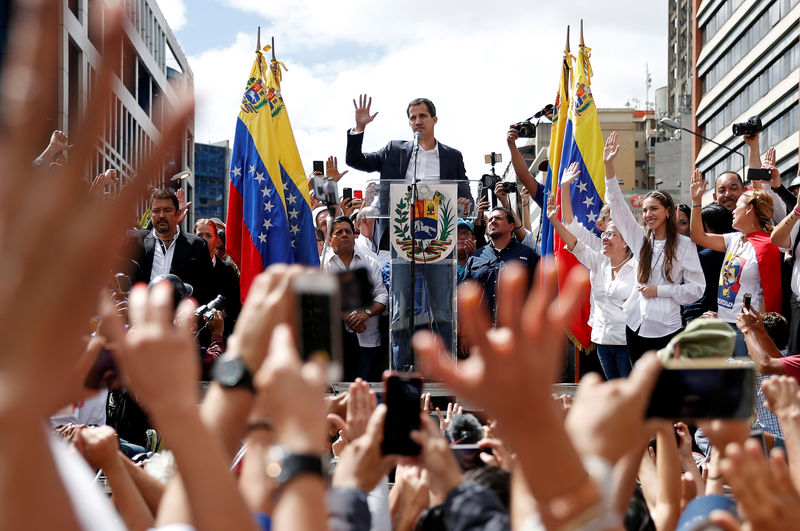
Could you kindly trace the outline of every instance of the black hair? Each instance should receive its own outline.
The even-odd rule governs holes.
[[[436,109],[432,101],[426,98],[415,98],[408,104],[407,109],[407,117],[411,116],[410,115],[410,106],[425,104],[431,117],[436,117]]]
[[[510,489],[510,473],[502,468],[495,466],[483,466],[470,469],[464,473],[464,479],[482,486],[495,493],[507,510],[509,509]]]
[[[742,177],[738,174],[738,172],[731,170],[725,170],[719,174],[715,180],[714,185],[714,189],[716,189],[716,181],[723,176],[727,174],[731,174],[737,177],[737,178],[739,182],[743,188],[744,184]]]
[[[789,336],[789,325],[787,319],[779,313],[775,312],[768,312],[763,314],[763,321],[765,329],[779,351],[787,347]]]
[[[347,223],[350,227],[353,233],[355,233],[355,227],[352,219],[348,216],[341,215],[335,218],[331,227],[331,235],[333,232],[333,228],[336,224],[341,223]]]
[[[702,208],[701,213],[702,221],[705,226],[707,232],[711,232],[715,234],[724,234],[733,232],[732,221],[732,215],[730,211],[723,206],[716,203],[711,203]]]
[[[684,203],[679,203],[676,208],[680,211],[686,215],[687,219],[691,219],[691,209],[688,205]]]
[[[151,194],[150,199],[151,205],[153,200],[171,200],[177,213],[179,209],[179,203],[178,199],[176,195],[172,190],[165,188],[156,188]]]
[[[507,221],[513,225],[514,225],[514,215],[511,210],[502,206],[497,206],[493,208],[492,207],[491,211],[497,211],[497,210],[501,211],[505,213],[507,217]]]

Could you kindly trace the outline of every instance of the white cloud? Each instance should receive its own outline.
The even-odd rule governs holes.
[[[179,31],[187,22],[186,12],[187,10],[184,0],[158,0],[158,5],[166,19],[170,27],[174,31]]]
[[[305,168],[310,171],[311,161],[336,154],[344,167],[345,130],[353,125],[352,99],[361,93],[370,93],[379,116],[367,128],[364,149],[375,150],[391,139],[411,137],[405,116],[406,103],[419,95],[435,101],[439,117],[436,137],[463,152],[469,178],[475,179],[488,170],[482,156],[492,151],[508,154],[505,138],[508,125],[529,116],[554,98],[567,24],[572,24],[572,53],[577,51],[579,17],[586,18],[586,43],[592,47],[593,93],[600,107],[622,107],[631,97],[645,101],[645,63],[649,63],[654,80],[650,100],[656,87],[666,84],[666,6],[655,7],[648,2],[615,1],[613,10],[600,3],[581,1],[561,5],[579,6],[569,9],[524,1],[485,3],[471,0],[434,2],[414,0],[395,7],[367,0],[343,0],[335,3],[304,0],[252,3],[241,0],[225,0],[229,5],[253,14],[253,26],[262,23],[262,35],[275,35],[278,58],[287,64],[282,89]],[[196,135],[198,142],[231,138],[245,80],[253,60],[254,28],[244,28],[231,46],[190,57],[198,100]],[[359,187],[365,175],[352,171],[341,185]]]

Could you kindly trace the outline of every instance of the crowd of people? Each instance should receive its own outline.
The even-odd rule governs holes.
[[[55,76],[58,13],[46,2],[20,2],[0,85],[0,153],[8,174],[0,183],[0,238],[6,253],[1,265],[0,330],[6,341],[0,361],[0,529],[590,529],[791,529],[800,524],[800,302],[800,267],[794,259],[799,239],[800,200],[782,185],[771,148],[761,162],[757,135],[749,136],[750,166],[769,169],[772,180],[746,185],[733,171],[716,177],[712,204],[702,205],[707,182],[699,171],[691,177],[692,206],[681,207],[663,190],[645,196],[641,225],[623,202],[613,165],[620,148],[613,132],[604,146],[607,205],[592,231],[577,221],[571,199],[580,170],[576,165],[563,169],[560,204],[544,195],[516,149],[517,130],[506,134],[520,187],[519,203],[537,202],[579,263],[556,292],[558,269],[552,261],[539,259],[528,212],[511,210],[505,185],[494,188],[500,207],[471,197],[460,152],[435,140],[436,110],[428,99],[413,100],[406,109],[410,125],[419,136],[419,179],[461,181],[459,204],[476,207],[476,217],[458,221],[458,364],[445,352],[453,315],[444,304],[422,319],[430,329],[395,338],[409,349],[393,353],[396,367],[411,365],[452,391],[461,405],[423,393],[410,411],[419,424],[408,435],[420,447],[416,455],[387,455],[381,450],[390,408],[369,384],[382,369],[373,363],[386,336],[379,319],[386,312],[387,325],[403,319],[387,281],[386,226],[375,220],[373,201],[347,201],[333,217],[327,207],[315,211],[322,269],[332,272],[366,266],[371,280],[371,305],[341,315],[350,382],[346,392],[332,393],[325,360],[299,357],[292,280],[309,271],[297,265],[274,265],[257,276],[241,306],[236,264],[225,254],[223,220],[200,219],[190,233],[180,227],[187,208],[184,198],[166,189],[148,189],[193,113],[188,96],[165,116],[161,136],[132,179],[122,184],[111,169],[86,182],[83,176],[101,134],[122,42],[123,10],[107,8],[102,61],[93,84],[93,104],[71,136],[56,130],[48,147],[31,164],[39,139],[47,133],[48,85],[30,71]],[[758,371],[758,394],[751,419],[661,419],[646,416],[651,396],[669,356],[699,353]],[[574,395],[553,395],[573,315],[587,296],[591,302],[590,322],[603,372],[584,375]],[[377,116],[365,95],[355,102],[356,125],[348,134],[347,164],[357,169],[381,172],[381,179],[405,181],[413,142],[393,141],[377,153],[361,153],[364,128]],[[453,287],[421,288],[417,303],[431,307],[452,296]],[[135,200],[149,193],[149,227],[131,231]],[[406,292],[437,280],[439,272],[424,269]],[[339,177],[336,159],[330,158],[329,175]],[[55,226],[70,238],[51,238]]]

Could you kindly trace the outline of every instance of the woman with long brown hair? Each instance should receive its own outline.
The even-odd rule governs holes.
[[[624,239],[638,259],[637,284],[625,304],[626,338],[631,359],[634,364],[646,351],[661,349],[682,327],[680,306],[694,302],[703,295],[705,283],[696,248],[689,238],[678,234],[675,203],[668,193],[656,190],[646,194],[642,205],[644,226],[640,225],[626,204],[617,180],[613,162],[619,151],[616,132],[612,132],[607,139],[604,150],[604,160],[606,168],[606,202],[611,208],[611,216]]]

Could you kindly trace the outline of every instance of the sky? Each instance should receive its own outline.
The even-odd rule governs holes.
[[[494,150],[505,157],[498,174],[510,159],[505,139],[509,124],[524,120],[555,99],[568,24],[573,55],[578,49],[580,19],[584,20],[584,41],[591,51],[593,96],[599,108],[622,107],[632,101],[654,101],[654,90],[667,84],[667,1],[630,0],[575,0],[571,1],[507,0],[500,2],[461,0],[382,2],[371,0],[275,0],[267,3],[238,0],[157,0],[193,70],[196,100],[195,140],[201,143],[232,140],[245,82],[255,56],[257,26],[261,26],[262,46],[274,35],[277,59],[286,65],[281,88],[306,173],[310,173],[313,161],[336,155],[343,172],[347,129],[354,125],[353,99],[363,93],[372,97],[372,111],[379,114],[365,130],[364,151],[375,151],[393,139],[412,139],[405,112],[409,100],[425,96],[435,103],[439,120],[435,130],[437,140],[462,151],[469,179],[476,179],[490,170],[483,157]],[[338,185],[361,189],[366,175],[352,170]],[[647,68],[653,79],[648,95],[645,84]]]

